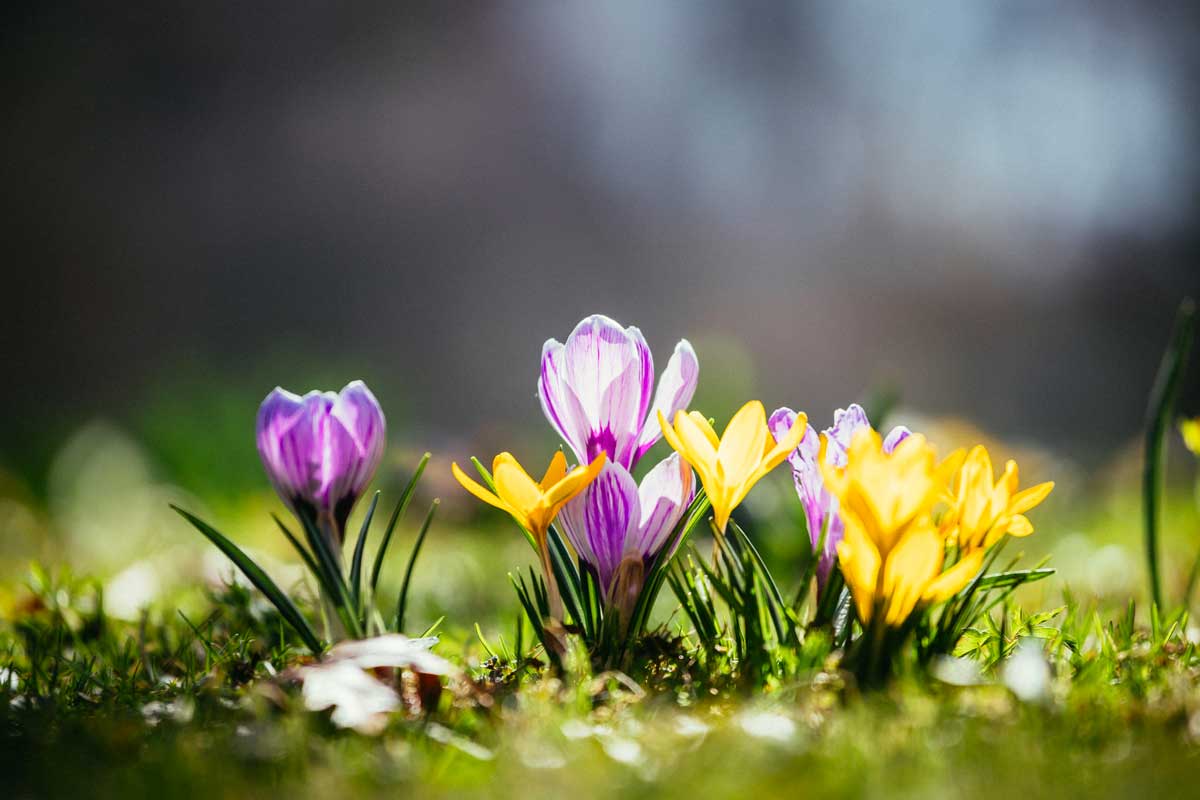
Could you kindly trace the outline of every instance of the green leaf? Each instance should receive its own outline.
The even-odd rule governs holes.
[[[1152,603],[1156,606],[1162,606],[1161,582],[1158,558],[1158,500],[1161,495],[1165,468],[1164,443],[1167,428],[1180,387],[1192,342],[1195,318],[1195,305],[1190,298],[1183,298],[1177,313],[1170,342],[1162,359],[1149,396],[1145,435],[1142,498],[1143,502],[1144,534]]]
[[[437,509],[440,505],[440,499],[434,499],[424,519],[411,552],[398,598],[396,620],[396,632],[402,632],[407,603],[407,596],[415,564]]]
[[[322,582],[329,592],[328,599],[348,633],[355,638],[363,638],[363,632],[361,623],[336,557],[329,541],[314,519],[305,514],[298,514],[304,528],[308,543],[314,553],[324,579]]]
[[[284,535],[292,545],[316,579],[320,582],[322,576],[321,571],[310,552],[299,541],[278,516],[272,513],[272,518]]]
[[[379,548],[376,553],[370,581],[372,595],[376,591],[384,559],[390,545],[392,537],[398,522],[405,512],[415,491],[416,486],[424,471],[431,457],[431,453],[425,452],[413,475],[405,487],[397,504],[390,518]]]
[[[582,627],[587,626],[583,614],[580,610],[582,593],[579,575],[561,537],[553,527],[547,531],[547,541],[550,554],[551,567],[560,590],[560,595],[566,611],[574,621]]]
[[[365,515],[353,553],[350,576],[350,587],[356,607],[360,607],[362,603],[361,578],[362,559],[369,530],[380,496],[380,492],[376,491]]]
[[[1055,574],[1056,570],[1052,568],[1044,568],[1040,569],[1029,569],[998,573],[982,577],[975,588],[981,593],[997,589],[1005,589],[1039,581]]]
[[[204,535],[236,565],[253,585],[261,591],[276,608],[283,617],[301,637],[314,655],[319,655],[324,649],[323,644],[309,623],[292,601],[263,570],[236,545],[217,530],[197,517],[177,506],[171,504],[171,508],[178,513]]]

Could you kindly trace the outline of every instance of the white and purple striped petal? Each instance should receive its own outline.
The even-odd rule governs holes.
[[[895,426],[888,434],[883,441],[882,446],[883,453],[891,454],[894,450],[896,446],[910,435],[911,431],[906,426]]]
[[[657,464],[646,474],[638,488],[640,507],[640,524],[626,540],[625,555],[637,555],[648,562],[666,545],[669,537],[690,505],[695,495],[695,482],[691,468],[676,452],[672,454]]]
[[[599,583],[606,595],[610,591],[612,579],[624,553],[628,533],[640,525],[640,506],[637,484],[627,470],[618,464],[608,461],[595,480],[580,494],[566,504],[558,515],[558,522],[581,558],[595,570]]]
[[[870,423],[863,408],[857,404],[852,404],[845,409],[837,409],[834,413],[834,424],[824,432],[828,438],[827,451],[827,463],[833,466],[842,467],[846,466],[847,460],[847,453],[854,433],[861,428],[870,428]]]
[[[643,428],[633,460],[635,464],[661,437],[661,428],[657,421],[659,411],[667,420],[673,420],[677,411],[686,410],[691,401],[697,386],[699,372],[698,359],[690,343],[685,339],[679,342],[660,378],[649,414],[643,421]]]
[[[256,428],[257,446],[268,477],[283,500],[295,511],[330,517],[337,523],[339,533],[354,503],[365,489],[382,459],[386,429],[384,417],[376,399],[362,381],[354,381],[338,393],[313,391],[301,397],[277,387],[260,405]]]
[[[640,331],[635,327],[625,328],[605,315],[593,315],[581,321],[563,344],[551,338],[544,344],[537,392],[545,415],[581,463],[590,461],[601,452],[607,453],[608,460],[630,469],[658,438],[658,425],[647,425],[660,405],[669,413],[686,406],[694,391],[698,371],[694,353],[686,342],[681,342],[668,366],[651,411],[654,376],[653,357]]]

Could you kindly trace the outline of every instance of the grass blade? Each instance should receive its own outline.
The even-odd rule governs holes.
[[[292,601],[262,569],[234,543],[214,528],[185,510],[172,504],[170,507],[196,528],[230,559],[254,586],[260,590],[276,608],[283,617],[301,637],[314,655],[319,655],[324,649],[322,642],[306,619]]]
[[[1143,507],[1145,544],[1152,603],[1161,605],[1161,578],[1158,559],[1158,500],[1160,496],[1165,466],[1163,449],[1165,436],[1188,356],[1193,336],[1195,308],[1192,298],[1184,298],[1177,313],[1170,342],[1161,362],[1150,395],[1147,413],[1143,474]]]
[[[350,585],[353,598],[357,608],[361,603],[362,598],[361,587],[361,576],[362,560],[366,541],[370,527],[380,496],[380,492],[376,491],[365,515],[353,553],[350,576]]]
[[[301,557],[308,568],[320,582],[322,576],[321,571],[310,552],[299,541],[286,526],[278,516],[272,513],[271,516],[281,531]]]
[[[440,504],[440,499],[435,499],[431,504],[416,538],[408,562],[398,598],[396,620],[396,632],[402,632],[407,603],[407,597],[414,566],[437,509]]]
[[[399,500],[390,518],[382,540],[375,557],[370,581],[370,585],[373,595],[376,590],[385,555],[390,545],[392,537],[398,522],[405,512],[415,492],[415,488],[423,473],[431,457],[431,453],[425,452],[412,477],[402,492]]]
[[[1041,568],[1004,572],[985,576],[978,583],[976,589],[980,594],[995,589],[1008,588],[1038,581],[1054,575],[1056,570],[1052,568]]]

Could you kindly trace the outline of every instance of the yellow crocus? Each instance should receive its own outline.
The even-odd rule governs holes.
[[[1024,513],[1041,503],[1054,487],[1054,482],[1043,482],[1019,492],[1018,464],[1012,460],[1007,461],[1003,475],[995,482],[991,459],[985,447],[979,444],[972,449],[955,475],[950,488],[950,509],[942,523],[943,531],[955,540],[964,553],[985,550],[997,542],[1006,534],[1016,537],[1028,536],[1034,528]]]
[[[936,603],[951,597],[971,580],[982,565],[982,554],[966,556],[944,573],[945,539],[932,521],[932,510],[942,497],[947,478],[962,458],[958,452],[938,465],[933,449],[920,434],[911,434],[887,454],[878,433],[865,427],[854,434],[848,451],[846,468],[837,468],[819,459],[826,488],[839,502],[846,532],[837,547],[842,574],[855,602],[859,617],[865,625],[879,612],[888,626],[901,626],[919,603]]]
[[[705,417],[697,412],[676,411],[673,427],[660,410],[658,417],[665,439],[697,472],[711,504],[717,529],[723,533],[733,510],[743,501],[752,487],[772,469],[782,463],[799,444],[807,424],[807,415],[800,413],[785,437],[777,443],[769,431],[764,407],[760,401],[749,401],[735,414],[719,438]]]
[[[1179,429],[1185,445],[1189,451],[1200,457],[1200,416],[1189,419],[1185,419],[1180,422]]]
[[[568,472],[565,454],[560,450],[555,453],[541,481],[535,481],[509,452],[502,452],[493,460],[492,475],[495,491],[491,491],[466,475],[456,463],[452,463],[452,474],[464,488],[481,500],[508,513],[526,530],[532,535],[538,548],[547,585],[552,615],[561,618],[561,601],[551,566],[547,537],[549,527],[564,504],[580,493],[597,477],[607,457],[602,451],[590,464],[579,466]]]

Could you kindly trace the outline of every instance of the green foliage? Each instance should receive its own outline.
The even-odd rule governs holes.
[[[1159,521],[1158,504],[1162,491],[1164,464],[1164,442],[1191,348],[1195,321],[1195,305],[1191,298],[1184,298],[1178,310],[1169,344],[1161,362],[1149,398],[1145,434],[1143,477],[1143,499],[1144,533],[1151,599],[1156,606],[1163,602],[1159,561]]]
[[[332,611],[337,624],[336,629],[353,638],[363,638],[375,632],[401,631],[404,622],[408,591],[417,557],[424,543],[439,502],[434,500],[420,528],[410,555],[391,623],[385,622],[374,601],[382,566],[397,524],[410,502],[418,482],[430,458],[430,453],[425,453],[402,493],[391,516],[376,554],[369,581],[364,585],[363,564],[368,537],[380,493],[373,496],[357,537],[348,574],[343,570],[341,554],[334,551],[334,537],[310,514],[297,512],[304,536],[303,544],[279,517],[274,517],[277,526],[318,583],[326,608]],[[319,655],[324,649],[324,644],[309,620],[298,608],[296,602],[273,581],[268,574],[231,540],[215,528],[189,512],[172,505],[172,508],[231,559],[248,580],[265,595],[313,654]]]

